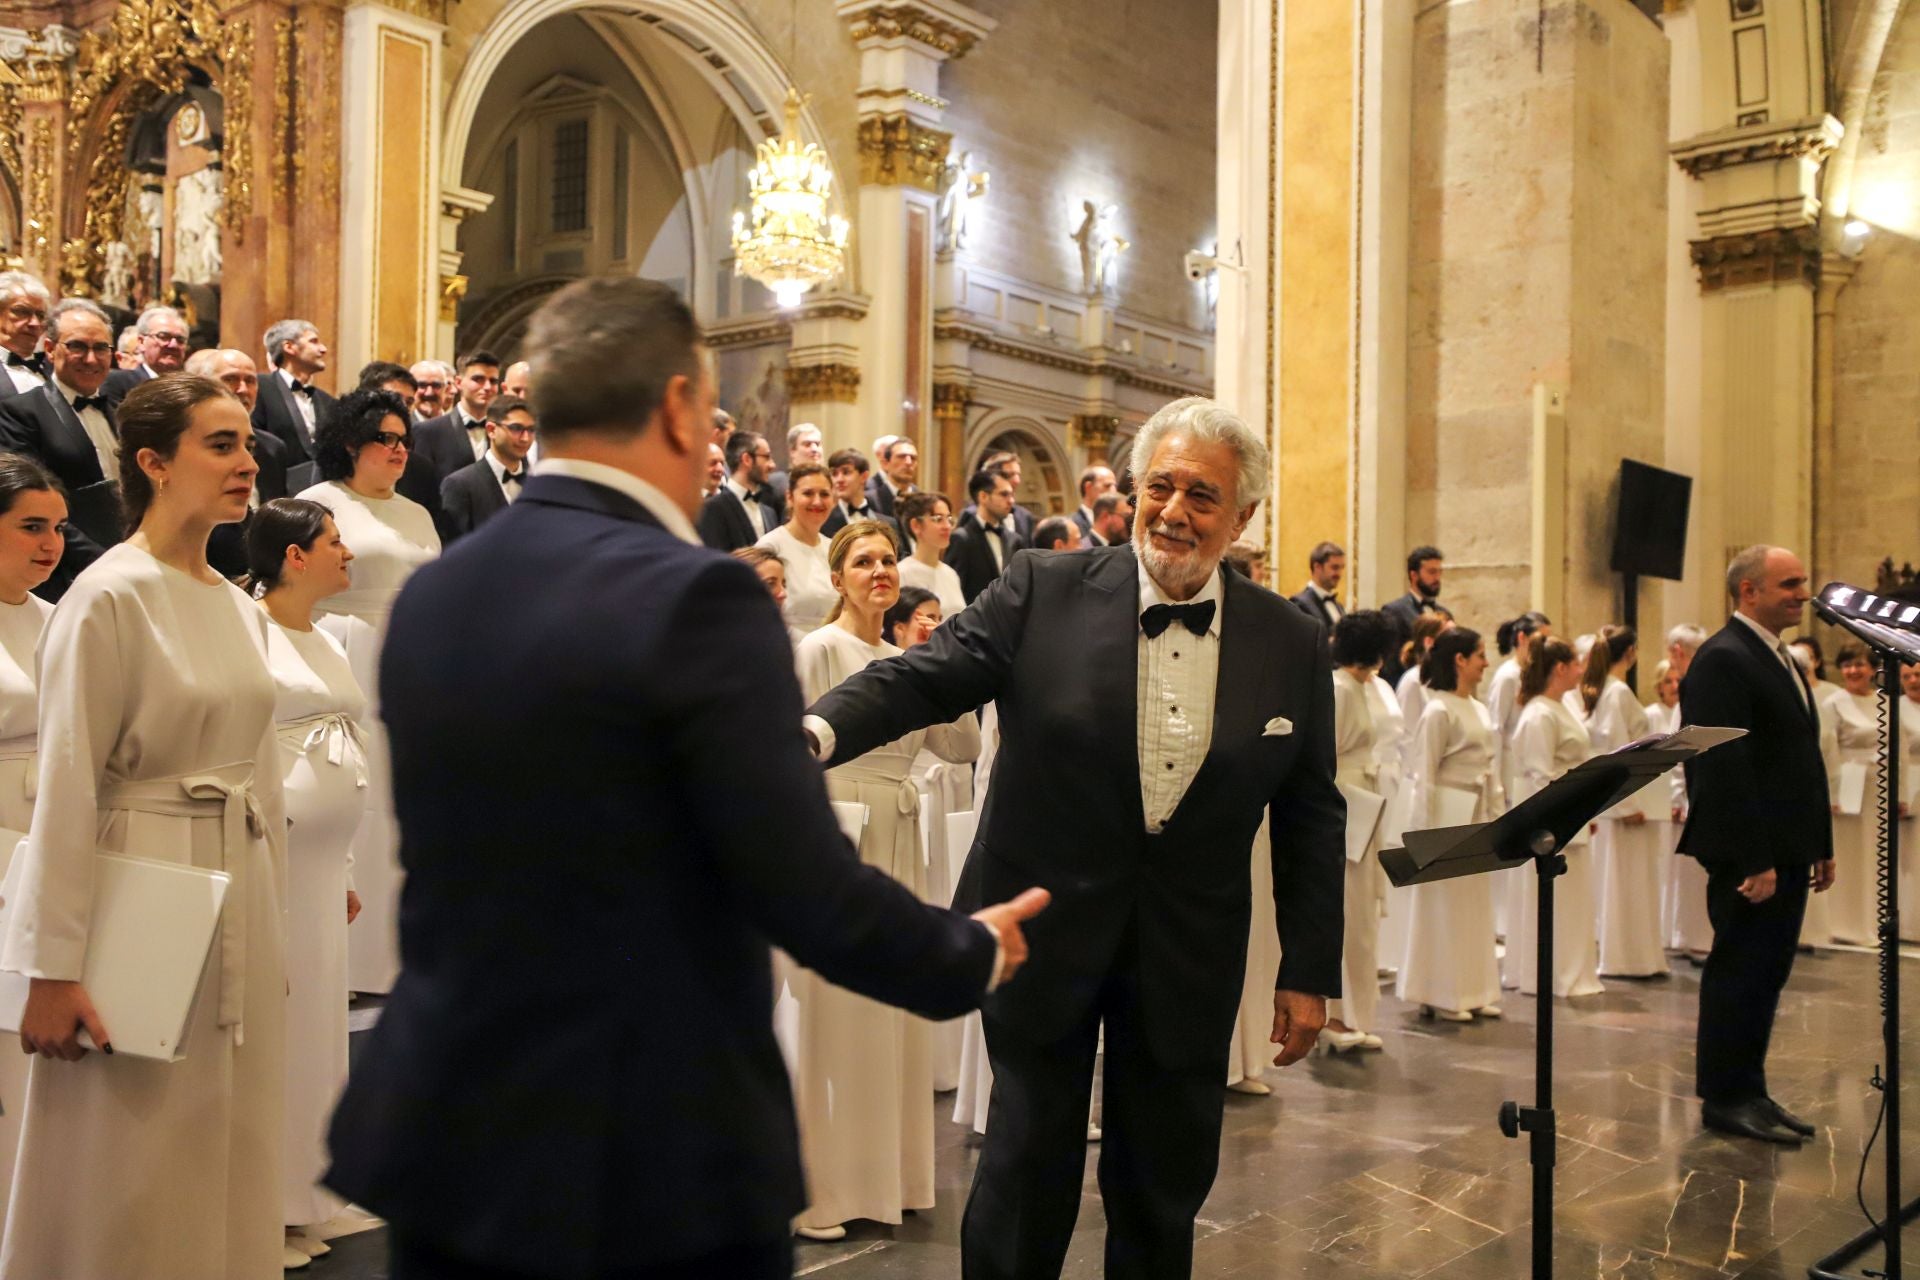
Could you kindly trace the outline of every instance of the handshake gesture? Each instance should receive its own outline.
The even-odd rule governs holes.
[[[1000,966],[991,983],[995,988],[1008,981],[1026,962],[1029,952],[1021,927],[1022,923],[1035,917],[1049,905],[1052,896],[1046,889],[1029,888],[1012,900],[975,912],[972,918],[986,924],[996,935],[1000,944]]]

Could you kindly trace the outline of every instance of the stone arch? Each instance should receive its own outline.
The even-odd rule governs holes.
[[[1071,511],[1076,504],[1069,501],[1076,477],[1072,473],[1072,456],[1062,436],[1035,417],[1015,410],[988,414],[968,431],[965,473],[970,476],[987,454],[1002,448],[1017,453],[1022,458],[1022,482],[1015,499],[1041,518]]]

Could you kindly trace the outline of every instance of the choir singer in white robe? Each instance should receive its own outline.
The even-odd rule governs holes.
[[[42,649],[39,796],[0,966],[33,978],[20,1039],[34,1053],[0,1274],[6,1280],[126,1280],[131,1277],[261,1280],[281,1268],[285,821],[279,777],[273,731],[274,686],[264,658],[267,618],[205,561],[212,527],[246,517],[255,471],[248,414],[219,382],[178,373],[148,380],[129,392],[119,411],[121,494],[133,532],[77,577],[49,625]],[[183,1045],[185,1058],[169,1063],[112,1056],[112,1037],[82,986],[96,849],[223,870],[233,877]],[[105,1053],[90,1053],[78,1038],[83,1029]]]
[[[1664,779],[1647,785],[1601,815],[1593,844],[1600,898],[1599,972],[1603,975],[1640,978],[1663,976],[1669,972],[1664,948],[1664,924],[1659,906],[1671,852],[1655,819],[1667,817],[1668,789]],[[1586,725],[1596,754],[1614,751],[1651,734],[1652,722],[1624,678],[1638,660],[1637,636],[1630,626],[1602,626],[1580,690],[1583,699],[1597,690]]]

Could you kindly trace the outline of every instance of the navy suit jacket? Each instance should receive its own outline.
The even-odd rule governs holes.
[[[1818,715],[1797,665],[1791,674],[1754,631],[1742,621],[1731,619],[1696,651],[1680,689],[1682,724],[1747,729],[1748,735],[1685,762],[1689,813],[1677,847],[1709,869],[1747,876],[1773,869],[1802,868],[1833,857],[1831,812],[1826,770],[1820,751]],[[1871,875],[1864,865],[1843,873]]]
[[[999,580],[907,654],[872,664],[825,695],[810,709],[834,729],[836,762],[994,701],[1003,733],[978,831],[959,883],[955,905],[991,902],[1035,884],[1052,891],[1053,905],[1025,927],[1033,950],[1019,980],[989,997],[989,1014],[1036,1044],[1056,1041],[1093,1007],[1129,926],[1137,930],[1144,1027],[1157,1061],[1225,1073],[1231,1029],[1243,988],[1249,926],[1251,845],[1263,816],[1271,813],[1274,892],[1283,957],[1276,986],[1332,996],[1340,993],[1346,808],[1335,783],[1333,673],[1324,628],[1240,575],[1226,575],[1212,742],[1208,754],[1170,821],[1158,835],[1145,830],[1137,753],[1138,563],[1130,545],[1073,552],[1020,552]],[[1265,734],[1275,716],[1292,721],[1289,733]]]
[[[332,1123],[329,1185],[436,1250],[517,1274],[587,1278],[786,1237],[805,1200],[787,1072],[772,1032],[771,943],[838,985],[941,1019],[978,1006],[996,958],[992,934],[964,917],[920,904],[904,886],[860,861],[840,831],[799,725],[803,705],[781,616],[748,565],[676,539],[626,495],[574,478],[535,475],[515,504],[412,576],[396,603],[382,656],[379,683],[406,880],[400,910],[402,969],[380,1021],[360,1055]],[[512,757],[511,783],[475,764],[474,751]]]

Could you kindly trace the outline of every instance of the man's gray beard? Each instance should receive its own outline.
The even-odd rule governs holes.
[[[1148,530],[1137,530],[1134,542],[1136,552],[1149,574],[1165,593],[1175,596],[1187,595],[1198,590],[1217,569],[1218,559],[1204,565],[1197,559],[1182,558],[1177,560],[1160,551],[1151,544]]]

